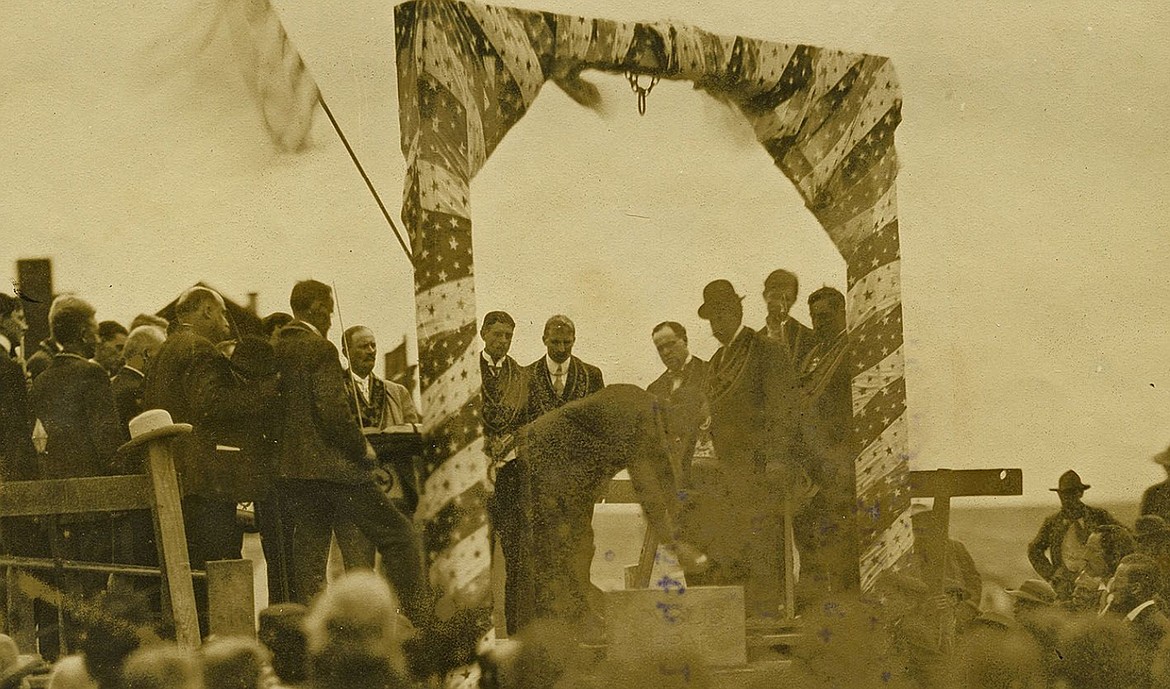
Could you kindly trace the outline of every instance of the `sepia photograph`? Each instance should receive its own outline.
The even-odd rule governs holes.
[[[1145,689],[1170,686],[1170,30],[1170,3],[1056,2],[529,0],[46,2],[13,0],[0,7],[0,597],[0,689],[638,689],[642,688]]]

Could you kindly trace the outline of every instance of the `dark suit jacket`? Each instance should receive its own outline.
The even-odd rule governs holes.
[[[0,351],[0,481],[34,480],[37,476],[35,452],[31,439],[32,425],[28,404],[28,391],[25,374],[19,362],[13,359],[7,351]]]
[[[771,338],[766,322],[757,332],[761,335],[774,339],[781,344],[781,348],[787,351],[795,368],[799,369],[810,351],[815,344],[814,334],[812,329],[790,316],[784,323],[781,336],[776,338]]]
[[[799,421],[796,381],[790,358],[777,342],[745,326],[731,343],[718,349],[710,363],[705,391],[711,414],[712,424],[711,429],[716,455],[729,469],[743,471],[761,470],[767,460],[777,460],[785,464],[790,461]]]
[[[584,362],[575,356],[570,357],[563,394],[559,397],[554,390],[544,356],[527,366],[529,388],[527,421],[532,421],[549,411],[558,408],[568,402],[583,398],[602,389],[604,385],[602,373],[599,368]]]
[[[491,459],[503,459],[514,444],[514,434],[525,423],[528,404],[528,372],[511,357],[506,355],[500,370],[493,372],[481,354],[480,365],[482,388],[481,418],[484,425],[485,451]]]
[[[1030,562],[1037,573],[1052,584],[1059,595],[1065,596],[1070,592],[1076,573],[1069,573],[1064,566],[1061,553],[1064,537],[1069,528],[1073,528],[1075,522],[1062,510],[1045,519],[1037,535],[1028,546],[1027,551]],[[1083,517],[1085,538],[1099,526],[1119,523],[1107,510],[1086,505]]]
[[[680,371],[681,383],[677,389],[673,389],[675,375],[668,370],[646,388],[655,397],[665,413],[665,427],[667,440],[675,461],[682,467],[684,475],[676,478],[685,481],[691,461],[699,427],[705,419],[707,412],[704,391],[709,367],[708,363],[693,355]]]
[[[34,380],[49,367],[55,354],[61,351],[60,347],[51,339],[46,339],[41,342],[38,348],[32,355],[28,356],[25,366],[30,378]]]
[[[372,468],[364,459],[366,442],[348,400],[343,370],[335,346],[301,322],[295,320],[280,331],[274,348],[281,376],[280,386],[282,422],[278,454],[278,473],[285,478],[322,480],[345,483],[354,483],[369,480],[368,469]]]
[[[216,452],[216,447],[236,430],[263,414],[273,403],[276,382],[272,380],[244,384],[234,375],[230,361],[207,339],[195,333],[189,326],[178,326],[160,347],[144,385],[143,409],[167,409],[175,423],[191,423],[194,433],[178,438],[175,445],[177,468],[183,493],[231,500],[236,489],[232,476],[241,470],[239,453]]]
[[[29,406],[35,418],[40,420],[48,436],[45,453],[40,462],[40,478],[46,479],[87,477],[119,473],[116,455],[118,448],[129,439],[128,432],[119,419],[107,373],[100,365],[75,356],[57,354],[47,369],[34,381],[29,393]]]
[[[1141,501],[1139,514],[1144,515],[1149,514],[1156,515],[1170,522],[1170,479],[1147,488],[1144,492]]]
[[[142,398],[144,383],[144,376],[136,370],[123,366],[111,381],[111,388],[120,419],[123,425],[128,425],[129,421],[143,411]]]

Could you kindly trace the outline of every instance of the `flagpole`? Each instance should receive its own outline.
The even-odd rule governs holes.
[[[318,101],[340,139],[371,194],[374,198],[383,216],[391,227],[405,255],[413,268],[417,269],[413,256],[404,239],[383,202],[352,147],[326,102],[318,87]]]

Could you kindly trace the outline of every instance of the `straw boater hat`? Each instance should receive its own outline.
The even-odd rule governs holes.
[[[191,424],[183,423],[174,424],[168,411],[161,409],[153,409],[144,412],[132,418],[128,424],[131,440],[120,448],[118,452],[126,452],[145,445],[155,439],[175,436],[190,433],[192,429]]]
[[[1082,482],[1076,471],[1068,470],[1060,476],[1057,488],[1051,488],[1048,490],[1059,493],[1083,491],[1089,489],[1091,486]]]
[[[703,303],[698,310],[699,318],[709,319],[713,311],[725,308],[741,302],[743,297],[737,294],[734,287],[729,281],[721,279],[710,282],[703,290]]]
[[[1046,605],[1054,605],[1057,600],[1057,594],[1050,584],[1045,581],[1038,579],[1028,579],[1022,583],[1018,589],[1008,590],[1005,592],[1014,598],[1026,600]]]

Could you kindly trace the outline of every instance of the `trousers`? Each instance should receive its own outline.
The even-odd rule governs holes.
[[[285,479],[278,482],[278,489],[285,516],[292,523],[293,585],[294,602],[307,604],[324,588],[330,541],[335,523],[342,519],[352,522],[382,555],[382,571],[394,588],[406,615],[417,627],[428,621],[433,611],[433,596],[423,574],[422,552],[411,523],[378,488],[372,479],[353,484],[309,479]]]

